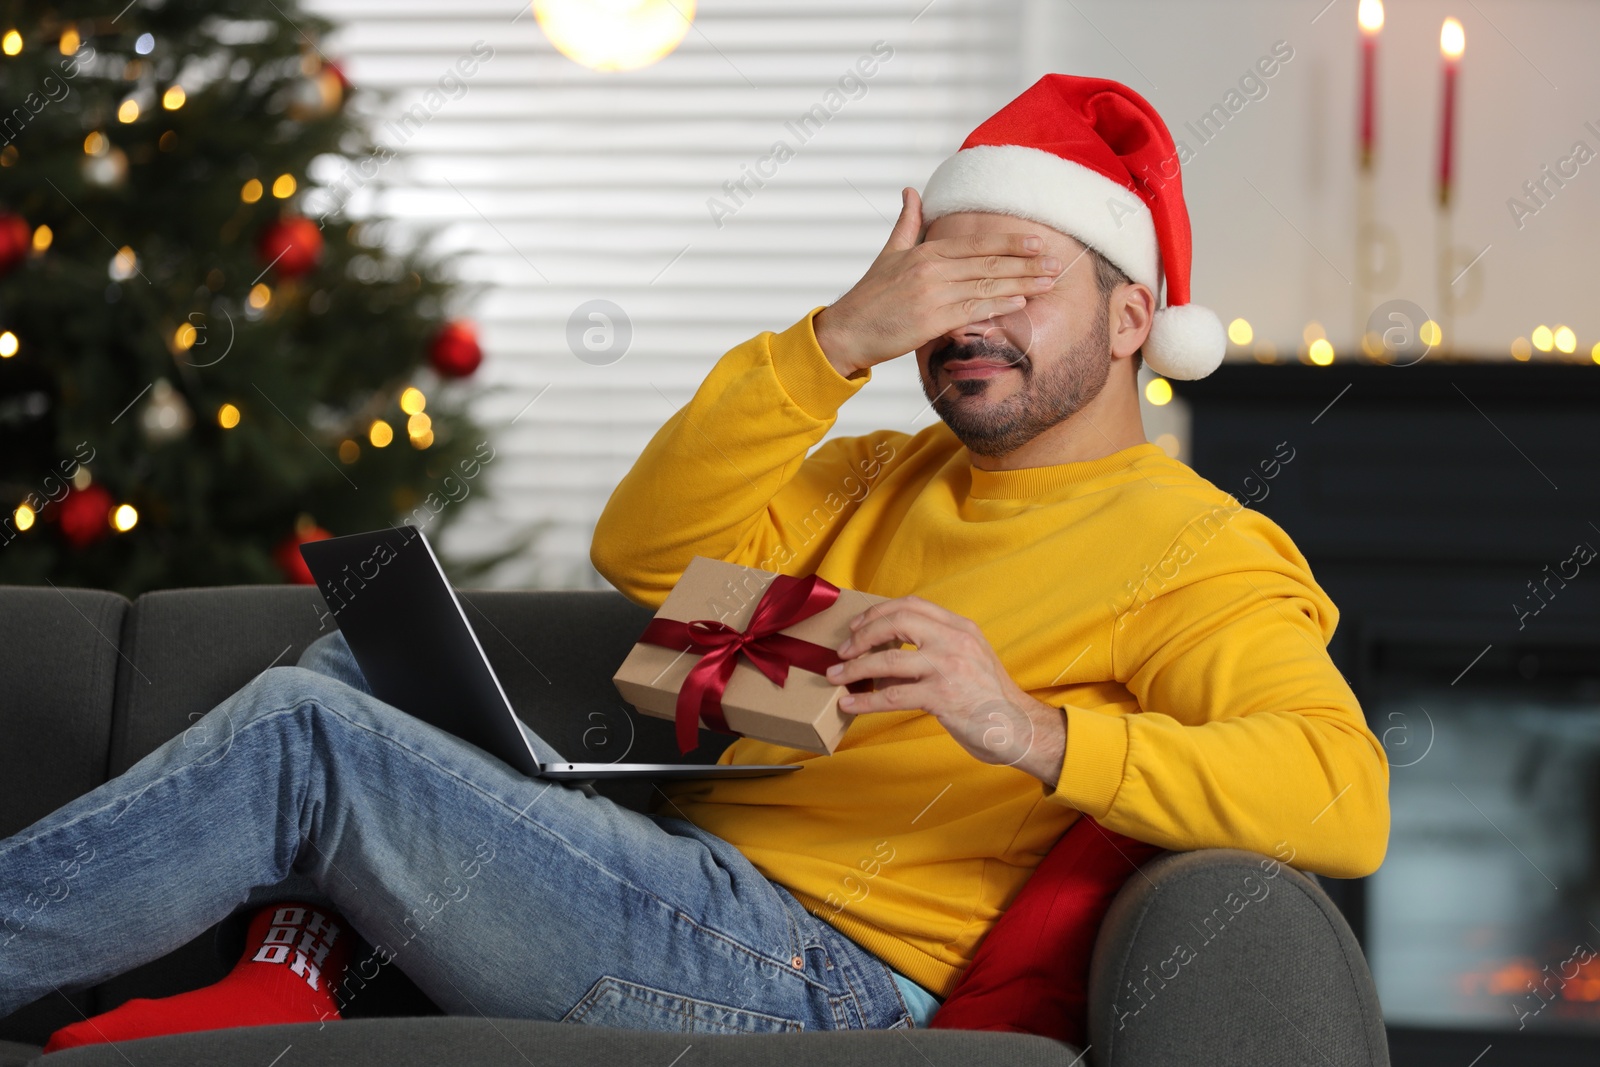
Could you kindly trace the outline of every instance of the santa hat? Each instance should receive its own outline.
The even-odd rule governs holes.
[[[924,221],[967,210],[1031,219],[1078,239],[1160,297],[1165,280],[1166,304],[1156,312],[1142,355],[1153,371],[1169,378],[1189,380],[1205,377],[1219,366],[1227,345],[1220,321],[1211,310],[1190,303],[1191,230],[1183,197],[1177,149],[1164,122],[1148,102],[1128,87],[1109,80],[1049,73],[975,129],[958,152],[936,167],[923,194]]]

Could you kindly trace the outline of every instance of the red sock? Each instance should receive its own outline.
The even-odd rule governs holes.
[[[213,986],[162,999],[135,998],[110,1011],[57,1030],[42,1051],[47,1053],[70,1047],[193,1031],[341,1018],[332,992],[343,978],[349,951],[347,932],[336,913],[299,902],[277,902],[258,911],[250,921],[244,956],[229,974]]]

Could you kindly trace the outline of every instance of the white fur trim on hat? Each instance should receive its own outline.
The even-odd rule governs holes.
[[[1041,149],[1015,145],[985,145],[961,150],[942,162],[930,176],[922,196],[925,221],[962,211],[988,212],[1030,219],[1069,235],[1096,250],[1134,280],[1149,287],[1160,299],[1161,267],[1159,248],[1151,211],[1133,191],[1091,169]]]
[[[1193,380],[1207,376],[1221,364],[1226,350],[1226,336],[1220,320],[1210,309],[1192,303],[1161,309],[1155,313],[1150,332],[1142,349],[1144,362],[1156,373],[1170,379]]]

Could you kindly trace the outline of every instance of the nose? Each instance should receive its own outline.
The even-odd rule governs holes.
[[[1005,340],[1003,328],[998,318],[987,318],[965,324],[948,331],[941,336],[950,344],[957,345],[976,343],[986,341],[1001,342]]]

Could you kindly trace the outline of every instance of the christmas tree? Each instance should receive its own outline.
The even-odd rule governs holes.
[[[334,27],[288,0],[155,0],[128,4],[12,2],[0,20],[0,309],[0,582],[100,587],[131,595],[164,587],[309,580],[295,546],[303,540],[412,522],[435,539],[472,493],[483,493],[494,448],[465,412],[461,383],[482,358],[470,324],[449,317],[464,297],[448,257],[430,253],[427,231],[400,248],[383,234],[383,219],[347,217],[349,201],[394,155],[376,142],[348,98],[358,93],[318,44]],[[451,568],[458,582],[511,554]]]

